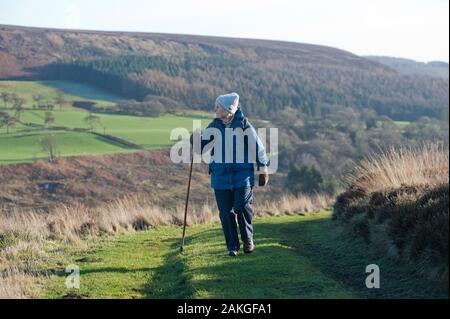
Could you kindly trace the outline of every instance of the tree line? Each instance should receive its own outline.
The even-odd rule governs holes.
[[[401,75],[394,72],[363,70],[358,65],[353,66],[322,62],[307,63],[299,59],[290,59],[282,60],[268,57],[256,60],[231,58],[223,55],[201,57],[193,55],[187,55],[174,57],[130,55],[126,56],[110,57],[51,64],[42,70],[41,76],[54,79],[65,79],[86,82],[121,95],[127,98],[142,101],[149,95],[169,98],[184,106],[196,109],[209,110],[216,96],[226,91],[236,91],[241,93],[243,103],[249,114],[264,116],[283,109],[288,106],[297,109],[311,116],[318,116],[323,105],[341,105],[349,107],[375,111],[379,115],[383,115],[395,120],[414,121],[424,116],[440,119],[448,118],[448,80],[426,77]]]

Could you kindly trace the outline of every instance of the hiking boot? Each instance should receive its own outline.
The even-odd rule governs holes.
[[[234,257],[238,255],[238,252],[236,250],[232,250],[228,252],[228,254],[230,257]]]
[[[254,249],[254,245],[253,240],[251,240],[245,243],[244,244],[244,253],[249,254],[247,253],[252,253]]]

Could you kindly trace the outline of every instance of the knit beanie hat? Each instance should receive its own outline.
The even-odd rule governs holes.
[[[220,95],[216,100],[216,105],[220,105],[221,106],[227,111],[233,115],[236,111],[238,107],[239,103],[239,96],[238,94],[233,92],[233,93],[226,94],[224,95]]]

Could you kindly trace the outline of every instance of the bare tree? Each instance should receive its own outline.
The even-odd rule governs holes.
[[[45,114],[44,123],[47,127],[49,125],[47,124],[54,123],[55,119],[55,118],[52,112],[46,112]]]
[[[102,124],[100,124],[100,125],[103,130],[103,135],[106,135],[106,126]]]
[[[91,113],[89,113],[88,116],[85,117],[84,120],[88,126],[89,130],[91,131],[95,129],[95,127],[101,124],[100,119],[100,117],[95,115]]]
[[[13,103],[20,97],[17,95],[18,94],[14,92],[10,94],[10,101]]]
[[[33,108],[40,108],[41,103],[43,100],[44,99],[43,95],[39,94],[35,94],[34,96],[33,94],[33,100],[37,103],[33,105]]]
[[[53,110],[55,106],[54,104],[50,103],[46,104],[45,105],[45,109],[49,110]]]
[[[54,99],[55,104],[59,106],[60,110],[61,110],[63,105],[67,103],[67,101],[65,99],[63,94],[61,93],[63,92],[58,92],[57,96]]]
[[[51,135],[44,137],[41,141],[41,146],[43,151],[47,153],[49,161],[52,162],[56,162],[57,158],[58,149],[57,148],[57,142],[55,136]]]
[[[7,108],[7,103],[10,102],[11,102],[11,93],[6,92],[2,92],[0,95],[0,98],[3,100],[5,108]]]
[[[5,133],[9,134],[9,129],[10,127],[14,127],[16,124],[16,119],[5,112],[1,112],[0,115],[0,128],[6,127],[7,132]]]
[[[23,106],[26,102],[27,101],[23,98],[17,97],[13,99],[13,107],[15,111],[15,116],[16,116],[19,121],[21,116],[21,115],[24,111],[25,110]]]

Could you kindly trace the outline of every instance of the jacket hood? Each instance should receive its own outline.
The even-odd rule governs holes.
[[[234,117],[233,121],[236,120],[242,120],[244,117],[244,115],[242,111],[240,106],[239,106],[236,111],[234,115]]]

